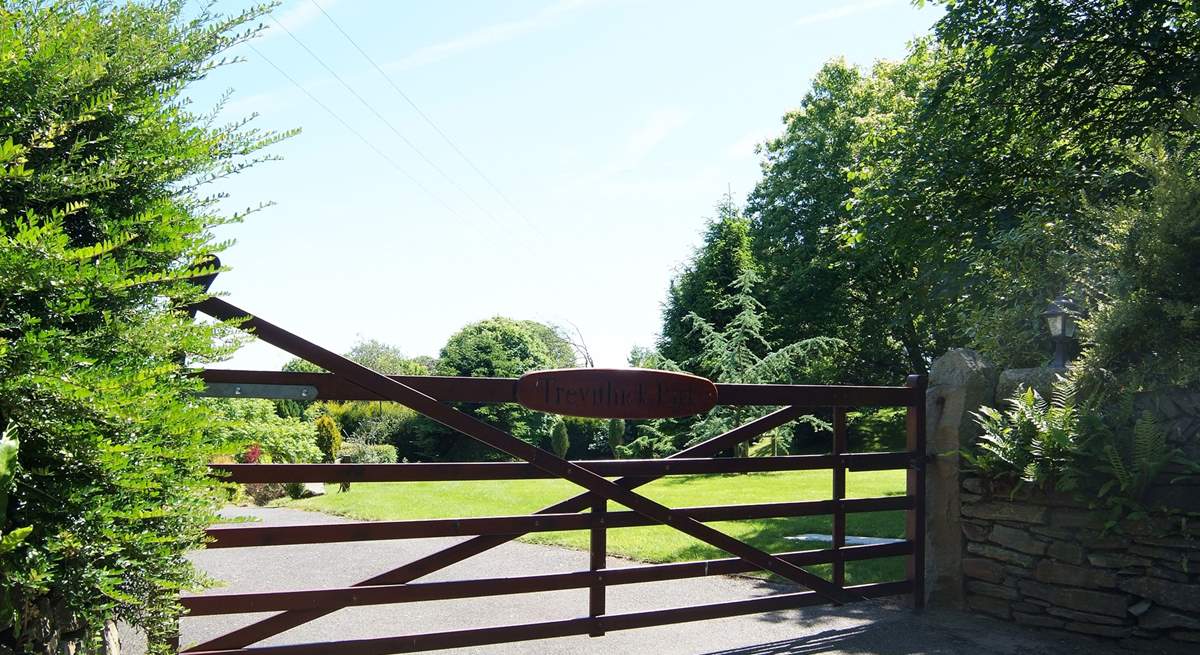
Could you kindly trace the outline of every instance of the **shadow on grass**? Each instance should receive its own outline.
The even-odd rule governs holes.
[[[832,530],[832,518],[828,515],[713,523],[713,527],[742,540],[763,551],[775,553],[790,551],[828,549],[832,543],[822,540],[799,540],[792,538],[804,534],[830,534]],[[849,535],[894,538],[903,538],[905,531],[905,517],[903,511],[852,514],[847,517],[847,531]],[[905,579],[905,565],[903,556],[846,562],[846,584],[854,585]],[[728,557],[728,553],[702,543],[694,542],[675,551],[672,561],[685,561]],[[827,580],[831,579],[832,567],[829,563],[803,567],[808,571]],[[773,574],[761,573],[771,582],[788,583]]]

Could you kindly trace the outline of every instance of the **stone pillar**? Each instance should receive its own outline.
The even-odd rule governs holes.
[[[971,443],[980,432],[971,414],[981,406],[993,404],[997,380],[997,370],[977,352],[967,349],[952,349],[932,363],[927,394],[927,442],[929,450],[934,456],[927,471],[927,505],[926,583],[927,602],[932,606],[961,608],[963,604],[962,554],[963,542],[960,517],[959,449]]]

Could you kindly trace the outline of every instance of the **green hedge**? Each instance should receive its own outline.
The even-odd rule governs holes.
[[[345,442],[342,447],[340,461],[344,463],[397,463],[397,452],[395,447],[390,445],[371,445],[352,442]]]

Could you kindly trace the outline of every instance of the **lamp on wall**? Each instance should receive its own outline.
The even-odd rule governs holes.
[[[1068,346],[1073,346],[1077,336],[1077,318],[1080,314],[1080,307],[1072,300],[1064,294],[1051,301],[1041,315],[1046,321],[1052,338],[1055,344],[1055,352],[1051,364],[1051,368],[1065,368],[1069,359],[1068,352]]]

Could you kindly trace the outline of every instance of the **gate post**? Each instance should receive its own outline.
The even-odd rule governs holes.
[[[962,568],[963,535],[960,514],[959,449],[973,442],[979,430],[972,414],[982,405],[992,405],[999,371],[977,352],[964,348],[950,349],[931,364],[928,390],[926,394],[928,449],[933,458],[929,464],[927,484],[929,556],[927,560],[928,578],[927,598],[935,606],[962,608],[964,603]]]
[[[905,385],[918,391],[918,402],[908,407],[906,424],[907,440],[907,449],[913,456],[907,473],[906,494],[913,499],[913,506],[907,513],[906,538],[913,543],[913,552],[908,561],[908,579],[913,585],[913,607],[919,609],[925,606],[926,508],[926,401],[926,377],[921,375],[909,375]]]
[[[606,567],[606,527],[605,523],[607,500],[603,498],[597,498],[593,503],[591,509],[593,520],[590,535],[590,557],[589,568],[596,575],[589,589],[589,617],[594,618],[604,615],[606,611],[606,604],[604,575],[603,571]],[[605,634],[603,630],[595,629],[588,633],[592,637],[599,637]]]
[[[832,473],[832,496],[834,503],[832,530],[833,565],[832,582],[841,589],[845,587],[845,562],[842,550],[845,546],[846,528],[846,515],[843,501],[846,493],[846,461],[844,457],[848,450],[846,407],[833,408],[833,441],[832,454],[834,458]]]

